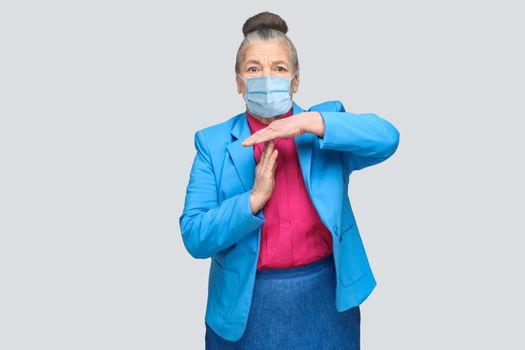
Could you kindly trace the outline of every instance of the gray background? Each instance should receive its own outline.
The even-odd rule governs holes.
[[[378,286],[362,306],[362,347],[368,349],[523,349],[523,241],[523,142],[524,95],[523,10],[516,1],[391,1],[291,3],[268,1],[253,4],[238,2],[108,1],[2,1],[0,8],[0,233],[0,349],[202,349],[204,345],[204,318],[209,260],[194,259],[184,250],[178,225],[194,151],[193,136],[196,130],[222,121],[244,110],[243,98],[236,92],[233,73],[235,53],[242,39],[241,26],[248,17],[266,9],[282,15],[290,27],[289,35],[298,48],[302,82],[294,100],[303,107],[338,98],[351,113],[376,113],[392,122],[402,133],[397,153],[385,163],[352,174],[349,193]]]

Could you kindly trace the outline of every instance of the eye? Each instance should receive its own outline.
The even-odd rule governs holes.
[[[249,66],[247,70],[250,72],[255,72],[257,71],[257,67],[253,66],[250,67]]]
[[[281,66],[277,66],[277,68],[276,68],[278,72],[286,72],[287,70],[287,69]]]

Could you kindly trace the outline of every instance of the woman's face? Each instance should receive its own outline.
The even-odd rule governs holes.
[[[273,40],[271,41],[262,41],[250,43],[245,50],[243,59],[240,64],[240,70],[239,74],[244,78],[264,76],[274,76],[289,77],[294,73],[290,58],[290,50],[286,44],[278,41]],[[237,91],[245,98],[246,89],[245,82],[237,75],[236,77]],[[290,96],[297,92],[299,83],[298,73],[291,82],[290,87]]]

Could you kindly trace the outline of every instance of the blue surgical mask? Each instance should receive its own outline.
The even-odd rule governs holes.
[[[290,77],[264,76],[249,78],[240,77],[246,82],[246,87],[245,102],[250,113],[264,118],[268,118],[284,114],[289,111],[292,106],[292,102],[290,94],[290,89],[291,81],[295,73]]]

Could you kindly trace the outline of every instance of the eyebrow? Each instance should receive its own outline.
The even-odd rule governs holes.
[[[286,61],[282,60],[276,60],[278,61],[273,61],[272,64],[284,64],[288,66],[288,63]],[[257,60],[251,59],[247,61],[246,64],[253,63],[261,65],[261,63]]]

